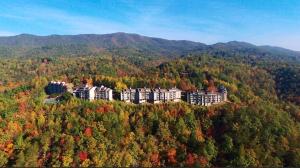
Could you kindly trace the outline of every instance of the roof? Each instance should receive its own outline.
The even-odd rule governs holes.
[[[130,89],[125,89],[120,92],[136,92],[136,89],[128,88]]]
[[[151,92],[151,89],[149,88],[137,88],[136,90],[140,92]]]
[[[99,91],[108,91],[113,89],[106,87],[102,85],[100,87],[96,87],[96,89],[94,90]]]
[[[65,86],[67,84],[64,82],[56,81],[52,81],[48,84],[61,85]]]
[[[94,87],[91,87],[86,84],[87,85],[82,85],[76,88],[75,91],[84,91],[92,89]]]

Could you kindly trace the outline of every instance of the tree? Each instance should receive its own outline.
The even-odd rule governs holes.
[[[93,132],[92,129],[93,128],[87,127],[84,132],[84,135],[88,137],[92,136]]]
[[[39,147],[37,142],[36,142],[26,150],[25,155],[25,161],[26,159],[25,166],[28,167],[37,167],[38,165],[39,148]],[[22,162],[22,159],[21,160]]]
[[[8,162],[8,155],[4,152],[0,150],[0,167],[5,167]]]
[[[216,158],[218,152],[216,146],[215,146],[213,141],[212,139],[208,139],[208,140],[205,145],[203,151],[204,156],[210,161],[211,160],[215,158]]]
[[[169,149],[167,153],[168,159],[168,163],[172,164],[176,164],[177,163],[176,156],[176,149],[172,148],[170,149]]]
[[[16,160],[16,162],[15,166],[20,167],[25,167],[26,159],[25,161],[25,156],[23,151],[22,151],[17,155]]]
[[[127,89],[127,85],[124,83],[120,81],[117,81],[115,85],[115,90],[119,92],[125,89]]]

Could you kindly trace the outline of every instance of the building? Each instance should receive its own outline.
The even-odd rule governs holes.
[[[95,99],[99,100],[97,99],[109,100],[109,101],[113,100],[113,90],[109,88],[102,85],[103,86],[97,87],[96,86],[95,93]]]
[[[136,89],[135,99],[134,103],[139,104],[145,103],[149,101],[151,90],[152,89],[146,88],[140,88]]]
[[[88,100],[94,100],[95,98],[95,93],[96,87],[91,87],[86,84],[87,85],[83,85],[79,87],[74,90],[73,95],[78,98]]]
[[[222,88],[221,86],[217,92],[214,92],[200,91],[192,92],[187,94],[187,99],[188,103],[197,105],[208,106],[215,104],[219,104],[219,103],[227,101],[227,92],[226,88],[222,86]]]
[[[182,92],[179,88],[178,90],[175,86],[175,88],[172,88],[168,90],[169,96],[167,100],[164,101],[166,101],[179,102],[181,99]]]
[[[149,96],[150,96],[151,89],[147,88],[139,88],[135,89],[129,88],[130,89],[126,89],[122,91],[121,90],[120,97],[121,101],[134,103],[136,104],[140,104],[145,103],[149,100]]]
[[[130,102],[134,103],[136,99],[136,89],[132,89],[131,88],[123,90],[122,90],[120,94],[120,100],[126,102]]]
[[[61,94],[67,92],[72,92],[72,84],[64,83],[66,82],[60,82],[52,81],[45,87],[45,91],[48,95],[55,94]]]
[[[77,88],[72,94],[78,98],[92,101],[93,100],[100,100],[98,99],[109,100],[109,101],[113,100],[113,94],[112,89],[108,88],[104,86],[96,87],[92,87],[87,85],[83,85],[83,86]]]
[[[177,89],[178,88],[166,89],[159,89],[161,88],[155,89],[144,88],[130,89],[132,88],[124,90],[123,90],[120,95],[121,101],[130,102],[138,104],[147,103],[145,102],[151,103],[170,102],[179,102],[181,99],[181,90]]]
[[[181,90],[180,90],[176,88],[167,89],[163,89],[157,88],[159,89],[153,89],[150,94],[149,102],[153,103],[168,102],[179,102],[181,99]]]

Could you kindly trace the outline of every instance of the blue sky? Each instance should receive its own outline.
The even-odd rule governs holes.
[[[169,39],[182,39],[203,42],[209,44],[220,42],[225,42],[235,40],[248,42],[260,45],[270,45],[279,46],[300,51],[300,0],[154,0],[150,1],[144,0],[2,0],[0,3],[0,36],[17,35],[15,34],[27,33],[39,35],[60,34],[101,34],[117,32],[125,32]]]

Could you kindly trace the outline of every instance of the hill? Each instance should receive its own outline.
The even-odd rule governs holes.
[[[173,41],[130,34],[117,33],[108,35],[44,36],[23,35],[0,38],[1,53],[0,64],[0,167],[106,167],[277,167],[300,167],[300,72],[299,53],[277,47],[263,46],[256,46],[248,43],[236,41],[211,45],[187,41]],[[58,104],[48,104],[44,101],[49,97],[45,92],[45,87],[52,80],[63,81],[79,86],[84,81],[97,86],[104,85],[118,91],[128,88],[155,87],[167,88],[176,87],[186,92],[222,86],[227,88],[229,101],[223,104],[207,107],[192,105],[185,102],[135,105],[116,100],[112,101],[95,100],[90,102],[65,94]]]
[[[232,57],[238,55],[248,59],[273,59],[281,61],[287,61],[292,62],[300,60],[300,53],[295,51],[277,47],[263,46],[257,46],[247,43],[234,41],[226,43],[219,43],[211,45],[207,45],[202,43],[183,40],[171,40],[142,36],[137,34],[117,33],[99,35],[93,34],[71,35],[61,35],[39,36],[24,34],[8,37],[0,37],[0,57],[10,57],[14,56],[21,57],[44,56],[50,57],[55,56],[72,56],[93,55],[105,52],[109,52],[121,56],[137,56],[142,55],[145,57],[160,57],[165,56],[169,58],[172,57],[176,57],[193,53],[208,53],[223,57]]]
[[[137,35],[138,34],[114,33],[115,34],[94,35],[96,34],[72,35],[61,35],[39,36],[24,34],[19,35],[10,37],[0,37],[0,46],[4,52],[1,53],[1,56],[23,56],[42,55],[46,56],[67,55],[84,55],[91,54],[100,53],[104,51],[109,51],[113,52],[115,48],[116,49],[122,49],[128,50],[126,54],[137,52],[149,53],[151,55],[159,56],[166,55],[168,56],[184,54],[185,52],[206,46],[203,44],[189,41],[181,40],[180,41],[168,40]]]

